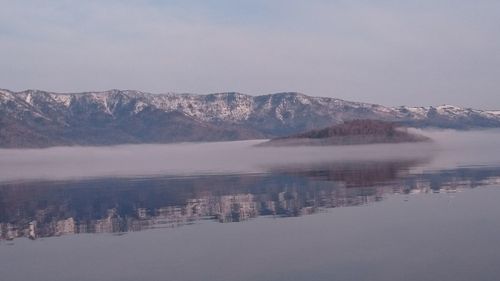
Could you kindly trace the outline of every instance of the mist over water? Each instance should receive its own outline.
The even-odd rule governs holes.
[[[493,130],[460,131],[450,130],[439,130],[421,131],[422,133],[431,137],[438,146],[438,151],[443,155],[435,159],[437,161],[443,161],[442,165],[495,165],[500,163],[500,130]]]
[[[427,143],[385,144],[317,147],[254,147],[263,140],[246,141],[201,143],[126,145],[103,147],[59,147],[44,149],[0,149],[0,181],[35,180],[39,179],[54,180],[106,177],[164,176],[187,176],[213,174],[265,173],[280,167],[291,165],[310,165],[333,162],[407,160],[418,160],[422,163],[415,169],[439,169],[463,166],[486,165],[495,165],[500,163],[500,131],[418,131],[430,137],[435,141]]]
[[[140,279],[161,280],[167,277],[174,280],[333,280],[407,280],[496,280],[500,272],[497,265],[500,260],[500,204],[500,131],[429,131],[418,131],[431,137],[433,142],[421,143],[312,147],[255,147],[260,141],[150,145],[128,145],[108,147],[61,147],[33,150],[0,150],[0,271],[6,280],[135,280]]]

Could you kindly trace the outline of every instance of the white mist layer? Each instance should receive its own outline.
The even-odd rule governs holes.
[[[309,165],[334,162],[336,163],[376,161],[416,161],[422,164],[414,167],[415,171],[456,168],[461,166],[494,165],[500,164],[500,131],[476,131],[460,132],[448,130],[444,131],[419,131],[435,140],[431,143],[416,143],[315,147],[254,147],[263,140],[251,141],[170,144],[158,145],[125,145],[105,147],[59,147],[44,149],[8,149],[0,150],[0,181],[49,180],[60,180],[105,177],[165,176],[186,176],[212,174],[265,173],[276,167],[291,165]]]

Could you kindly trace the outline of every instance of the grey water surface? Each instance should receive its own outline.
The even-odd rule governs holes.
[[[434,139],[433,143],[328,147],[260,148],[253,146],[261,141],[103,147],[64,147],[35,150],[0,150],[0,280],[362,280],[498,280],[500,257],[500,131],[424,131]]]

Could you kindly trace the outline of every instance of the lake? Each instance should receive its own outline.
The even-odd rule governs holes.
[[[0,279],[12,281],[33,279],[50,281],[65,280],[442,280],[498,280],[500,255],[500,131],[425,131],[435,142],[414,144],[388,144],[330,147],[300,147],[266,148],[253,146],[263,141],[150,145],[128,145],[109,147],[64,147],[22,150],[0,150]]]

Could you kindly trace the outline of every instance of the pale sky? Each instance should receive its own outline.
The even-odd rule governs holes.
[[[488,109],[500,109],[500,0],[432,0],[300,1],[288,0],[106,1],[12,1],[0,0],[0,87],[13,90],[36,89],[63,92],[117,89],[133,89],[156,93],[173,92],[204,93],[234,91],[255,95],[287,91],[296,91],[315,96],[324,96],[389,105],[430,105],[449,104]]]

